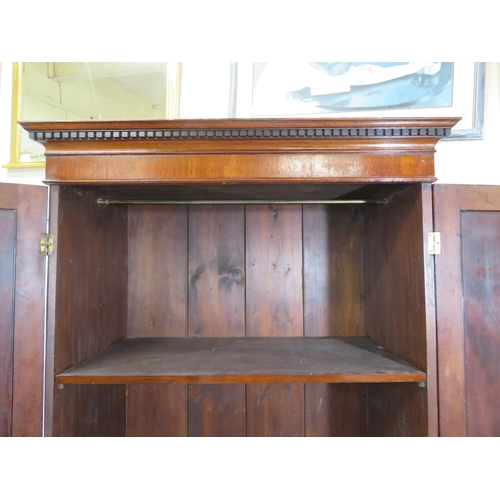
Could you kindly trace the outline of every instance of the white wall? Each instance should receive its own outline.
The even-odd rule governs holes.
[[[438,143],[435,159],[438,182],[447,183],[474,184],[500,184],[500,175],[498,145],[500,141],[500,63],[495,62],[486,64],[486,80],[485,113],[482,140],[450,141],[442,141]],[[8,164],[10,156],[10,130],[12,62],[0,63],[0,165]],[[43,169],[12,169],[8,170],[0,168],[0,182],[12,182],[41,184],[44,174]],[[198,78],[206,81],[209,75],[195,71],[190,66],[183,76],[183,85],[191,90],[183,96],[184,102],[195,96],[193,80]],[[210,109],[203,110],[204,117],[210,115]]]
[[[0,167],[10,162],[11,117],[12,95],[12,62],[2,62],[0,65]],[[10,182],[30,184],[41,184],[44,177],[44,169],[8,169],[0,168],[0,182]]]
[[[500,62],[494,62],[486,64],[485,102],[485,111],[482,140],[450,141],[440,141],[437,145],[435,158],[436,174],[439,183],[474,184],[500,184],[500,165],[498,149],[500,141]]]

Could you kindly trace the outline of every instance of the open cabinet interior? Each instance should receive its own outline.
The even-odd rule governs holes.
[[[427,250],[427,232],[432,231],[432,203],[429,184],[434,181],[434,144],[449,134],[457,118],[380,118],[311,119],[106,121],[22,123],[32,138],[46,146],[46,182],[50,187],[50,228],[55,246],[49,259],[45,401],[45,434],[57,436],[416,436],[437,435],[437,404],[433,264]]]
[[[53,435],[65,436],[372,436],[392,435],[419,436],[427,434],[425,297],[423,263],[422,186],[410,185],[344,186],[344,199],[379,201],[367,204],[298,203],[198,204],[161,205],[148,203],[171,198],[168,187],[141,188],[66,186],[52,187],[52,204],[57,207],[57,274],[54,371]],[[234,199],[235,185],[218,198]],[[136,203],[104,204],[103,200],[128,200]],[[190,196],[185,189],[176,188],[179,198]]]

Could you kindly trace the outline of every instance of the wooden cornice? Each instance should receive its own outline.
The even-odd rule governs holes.
[[[261,120],[237,119],[181,120],[92,121],[68,122],[19,122],[30,134],[30,138],[41,142],[52,140],[97,140],[130,139],[209,139],[232,138],[265,138],[282,139],[302,137],[313,138],[384,136],[429,136],[444,137],[451,134],[451,129],[458,120],[454,118],[384,119],[351,118],[353,119],[309,119],[305,120],[289,119]]]
[[[317,172],[306,173],[311,169],[312,154],[320,155],[321,178],[332,178],[356,177],[361,173],[363,178],[373,176],[374,155],[385,155],[387,159],[381,176],[398,178],[405,177],[416,179],[433,178],[433,162],[427,157],[427,168],[422,168],[422,159],[414,157],[416,169],[410,176],[411,164],[407,157],[391,176],[389,156],[398,155],[434,155],[436,142],[451,134],[451,129],[460,118],[377,118],[295,119],[243,119],[74,121],[62,122],[20,122],[31,138],[46,146],[48,180],[56,181],[62,165],[57,158],[72,157],[98,158],[102,174],[93,173],[90,178],[97,180],[101,174],[105,182],[136,179],[142,182],[168,182],[169,164],[176,171],[171,181],[180,182],[238,180],[249,181],[299,179],[309,180],[318,178]],[[134,167],[123,160],[124,156],[139,158],[154,155],[155,161],[142,160]],[[271,153],[279,157],[271,161],[266,157],[265,171],[261,172],[257,160],[262,165],[263,156]],[[214,165],[225,163],[232,165],[230,172],[223,172]],[[182,165],[189,165],[188,179],[183,178]],[[75,181],[85,181],[81,167]],[[203,163],[211,165],[210,171],[201,172]],[[64,167],[64,179],[69,182],[68,167]],[[117,172],[121,164],[125,175],[122,179]],[[113,173],[103,171],[108,163]],[[365,162],[368,169],[365,173],[361,167]],[[353,162],[355,169],[349,168],[349,161]],[[283,162],[287,163],[286,172],[283,171]],[[78,160],[72,160],[75,166],[79,165]],[[295,162],[297,170],[289,166]],[[108,155],[114,159],[103,160]]]

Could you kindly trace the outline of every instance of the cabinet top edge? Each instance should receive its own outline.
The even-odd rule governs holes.
[[[239,131],[264,129],[272,131],[282,129],[301,129],[308,130],[321,128],[332,129],[423,129],[427,128],[444,129],[450,129],[462,118],[456,117],[406,118],[358,118],[310,118],[249,119],[187,119],[165,120],[98,120],[76,121],[20,121],[19,124],[27,131],[35,134],[35,139],[39,140],[70,139],[76,137],[54,137],[43,132],[75,132],[110,131],[118,132],[151,131],[185,131],[212,130],[221,132],[238,130]],[[431,135],[445,135],[438,132]]]

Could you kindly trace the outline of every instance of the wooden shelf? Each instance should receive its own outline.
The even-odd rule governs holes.
[[[342,383],[391,382],[421,382],[426,380],[426,374],[365,337],[339,337],[335,338],[303,337],[253,337],[233,338],[130,338],[119,341],[103,351],[56,376],[56,382],[62,384],[103,384],[164,383],[169,382],[207,384],[234,383],[283,383],[306,382]]]

